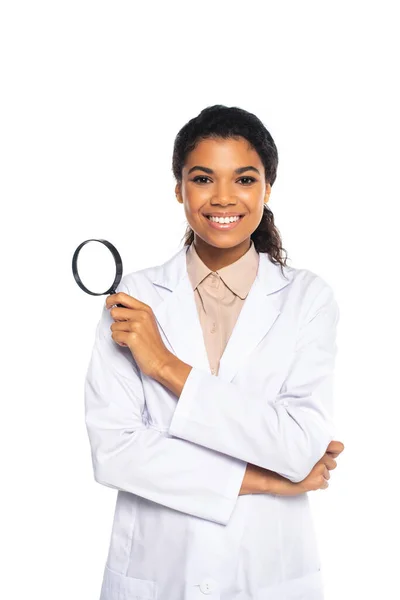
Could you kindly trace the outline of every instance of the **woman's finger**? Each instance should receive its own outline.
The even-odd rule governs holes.
[[[325,465],[329,470],[336,468],[337,464],[333,457],[330,455],[329,455],[326,453],[320,460],[319,462]]]
[[[334,454],[338,455],[339,454],[344,450],[344,446],[342,442],[333,440],[329,444],[327,448],[326,452],[330,454]]]

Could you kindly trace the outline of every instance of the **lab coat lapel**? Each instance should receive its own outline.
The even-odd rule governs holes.
[[[247,357],[252,353],[263,338],[267,335],[280,313],[280,308],[277,301],[277,296],[272,294],[288,284],[290,280],[283,277],[279,265],[275,265],[270,261],[267,253],[259,253],[259,266],[257,275],[244,302],[238,317],[220,361],[218,376],[229,382],[231,381]]]
[[[198,315],[193,292],[186,270],[186,252],[189,246],[185,246],[168,261],[159,267],[152,281],[154,285],[170,290],[164,300],[153,309],[156,318],[164,334],[177,357],[186,363],[205,371],[210,371],[209,364],[200,321]]]
[[[199,369],[210,372],[210,368],[202,330],[193,292],[186,268],[186,252],[189,247],[185,246],[168,261],[158,268],[152,280],[153,284],[170,290],[164,300],[153,309],[156,318],[175,354],[186,363]],[[281,312],[273,293],[290,283],[289,269],[285,270],[286,278],[282,274],[279,265],[272,264],[267,253],[259,253],[259,268],[253,284],[244,302],[233,330],[221,358],[218,376],[229,382],[233,379],[243,361],[255,348],[271,328]]]

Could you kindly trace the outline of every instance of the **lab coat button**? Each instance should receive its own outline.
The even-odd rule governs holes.
[[[216,589],[217,585],[216,581],[210,578],[206,578],[208,579],[205,579],[201,582],[200,587],[201,592],[207,595],[212,593]]]

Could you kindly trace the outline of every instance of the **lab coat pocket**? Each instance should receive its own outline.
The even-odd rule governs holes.
[[[154,581],[129,577],[111,570],[108,566],[105,566],[103,581],[101,591],[100,600],[157,600],[157,583]]]

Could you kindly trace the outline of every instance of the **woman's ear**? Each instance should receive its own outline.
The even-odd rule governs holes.
[[[181,195],[181,188],[179,183],[177,183],[175,189],[175,194],[177,199],[179,203],[183,203],[183,201]]]
[[[266,190],[264,199],[264,203],[267,203],[269,200],[270,195],[271,191],[271,187],[270,183],[267,183],[266,186]]]

